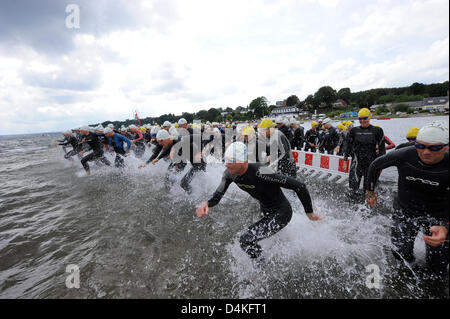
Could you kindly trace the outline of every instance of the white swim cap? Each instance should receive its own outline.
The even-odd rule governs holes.
[[[104,134],[109,134],[107,133],[113,132],[112,128],[108,126],[108,127],[103,130]]]
[[[449,143],[449,131],[448,126],[444,123],[440,121],[435,121],[428,124],[421,128],[418,133],[416,140],[434,144],[436,143],[447,144]]]
[[[136,126],[132,124],[132,125],[129,126],[129,129],[137,129],[137,126]]]
[[[156,137],[157,141],[169,139],[170,137],[170,133],[165,130],[159,130]]]
[[[245,144],[241,142],[233,142],[227,149],[225,153],[225,161],[228,162],[236,162],[234,161],[246,162],[247,160],[247,148]]]
[[[111,123],[106,126],[112,129],[114,129],[114,125]]]
[[[157,134],[160,130],[161,129],[157,126],[154,126],[151,130],[151,134]]]
[[[90,132],[91,131],[91,127],[87,126],[82,126],[80,129],[80,130],[85,131],[89,131]]]
[[[331,122],[331,119],[329,118],[325,118],[322,122],[323,124],[327,124]]]
[[[187,123],[186,119],[182,118],[180,118],[178,122],[179,125],[187,124]]]
[[[176,137],[178,136],[178,132],[177,127],[176,129],[173,125],[172,127],[170,127],[169,131],[170,135],[174,136],[172,137]]]
[[[170,127],[171,125],[172,124],[168,121],[165,121],[162,126],[163,127]]]

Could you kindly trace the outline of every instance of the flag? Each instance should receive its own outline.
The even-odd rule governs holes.
[[[140,126],[141,124],[141,122],[137,114],[137,111],[135,111],[135,121],[136,119],[139,123]]]

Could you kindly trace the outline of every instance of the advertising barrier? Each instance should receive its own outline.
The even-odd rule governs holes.
[[[343,183],[348,181],[351,158],[349,158],[346,162],[343,157],[334,155],[301,151],[294,150],[292,153],[297,167],[299,168],[299,172],[303,174],[308,174],[308,177],[311,177],[325,179],[339,183]]]

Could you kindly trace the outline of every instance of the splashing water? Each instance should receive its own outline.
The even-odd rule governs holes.
[[[0,174],[3,182],[0,186],[0,297],[7,298],[338,298],[448,298],[448,288],[424,271],[425,245],[420,235],[415,242],[416,265],[408,266],[392,257],[390,236],[392,199],[396,188],[396,169],[386,169],[380,177],[380,206],[373,210],[368,208],[362,199],[351,200],[345,195],[346,185],[335,185],[301,176],[310,191],[315,211],[325,216],[324,221],[312,222],[307,218],[300,202],[293,192],[284,190],[294,212],[291,222],[280,233],[261,241],[266,262],[261,268],[255,267],[239,245],[239,234],[259,218],[259,204],[233,183],[218,206],[210,209],[209,217],[196,218],[195,207],[211,195],[219,184],[224,168],[221,164],[208,166],[207,171],[198,173],[192,181],[193,192],[188,196],[179,185],[184,172],[175,176],[173,186],[168,190],[163,183],[168,162],[162,161],[142,169],[136,168],[142,161],[132,156],[126,158],[127,166],[123,170],[92,164],[92,175],[86,177],[78,159],[71,163],[64,160],[62,150],[51,145],[56,137],[27,136],[0,139]],[[78,265],[80,272],[80,289],[66,288],[66,267],[71,264]],[[402,141],[403,128],[416,124],[383,123],[386,134],[397,143]],[[365,268],[375,264],[379,270],[379,288],[368,288],[366,279],[372,274]],[[142,159],[148,159],[151,153],[148,149]],[[115,156],[107,154],[112,164]]]

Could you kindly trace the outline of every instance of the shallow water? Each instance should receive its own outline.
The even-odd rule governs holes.
[[[57,135],[46,137],[40,135],[0,138],[0,288],[0,298],[441,298],[449,296],[440,280],[425,275],[418,268],[408,272],[390,253],[390,210],[397,177],[395,168],[384,170],[380,180],[382,205],[374,210],[367,209],[362,200],[351,200],[344,195],[346,187],[304,177],[312,196],[315,210],[326,217],[322,222],[312,222],[308,220],[298,199],[290,192],[285,192],[294,209],[294,215],[288,226],[279,233],[261,242],[268,264],[261,270],[255,269],[239,245],[239,234],[259,217],[259,204],[232,184],[219,205],[211,209],[208,217],[200,219],[195,216],[195,206],[210,196],[218,185],[224,168],[219,166],[209,166],[206,173],[201,173],[193,179],[194,193],[188,197],[177,183],[168,193],[162,180],[168,163],[163,161],[142,169],[137,169],[140,160],[133,157],[127,158],[128,167],[122,171],[92,164],[92,175],[86,178],[80,163],[76,160],[73,165],[63,159],[63,149],[52,144]],[[414,125],[420,127],[432,120],[440,119],[448,122],[448,117],[434,117],[375,121],[396,144],[403,142],[407,130]],[[80,289],[68,289],[66,285],[67,265],[78,265],[80,277]],[[379,289],[366,287],[367,265],[376,265],[380,271]],[[419,265],[424,262],[425,244],[418,236],[415,249]]]

